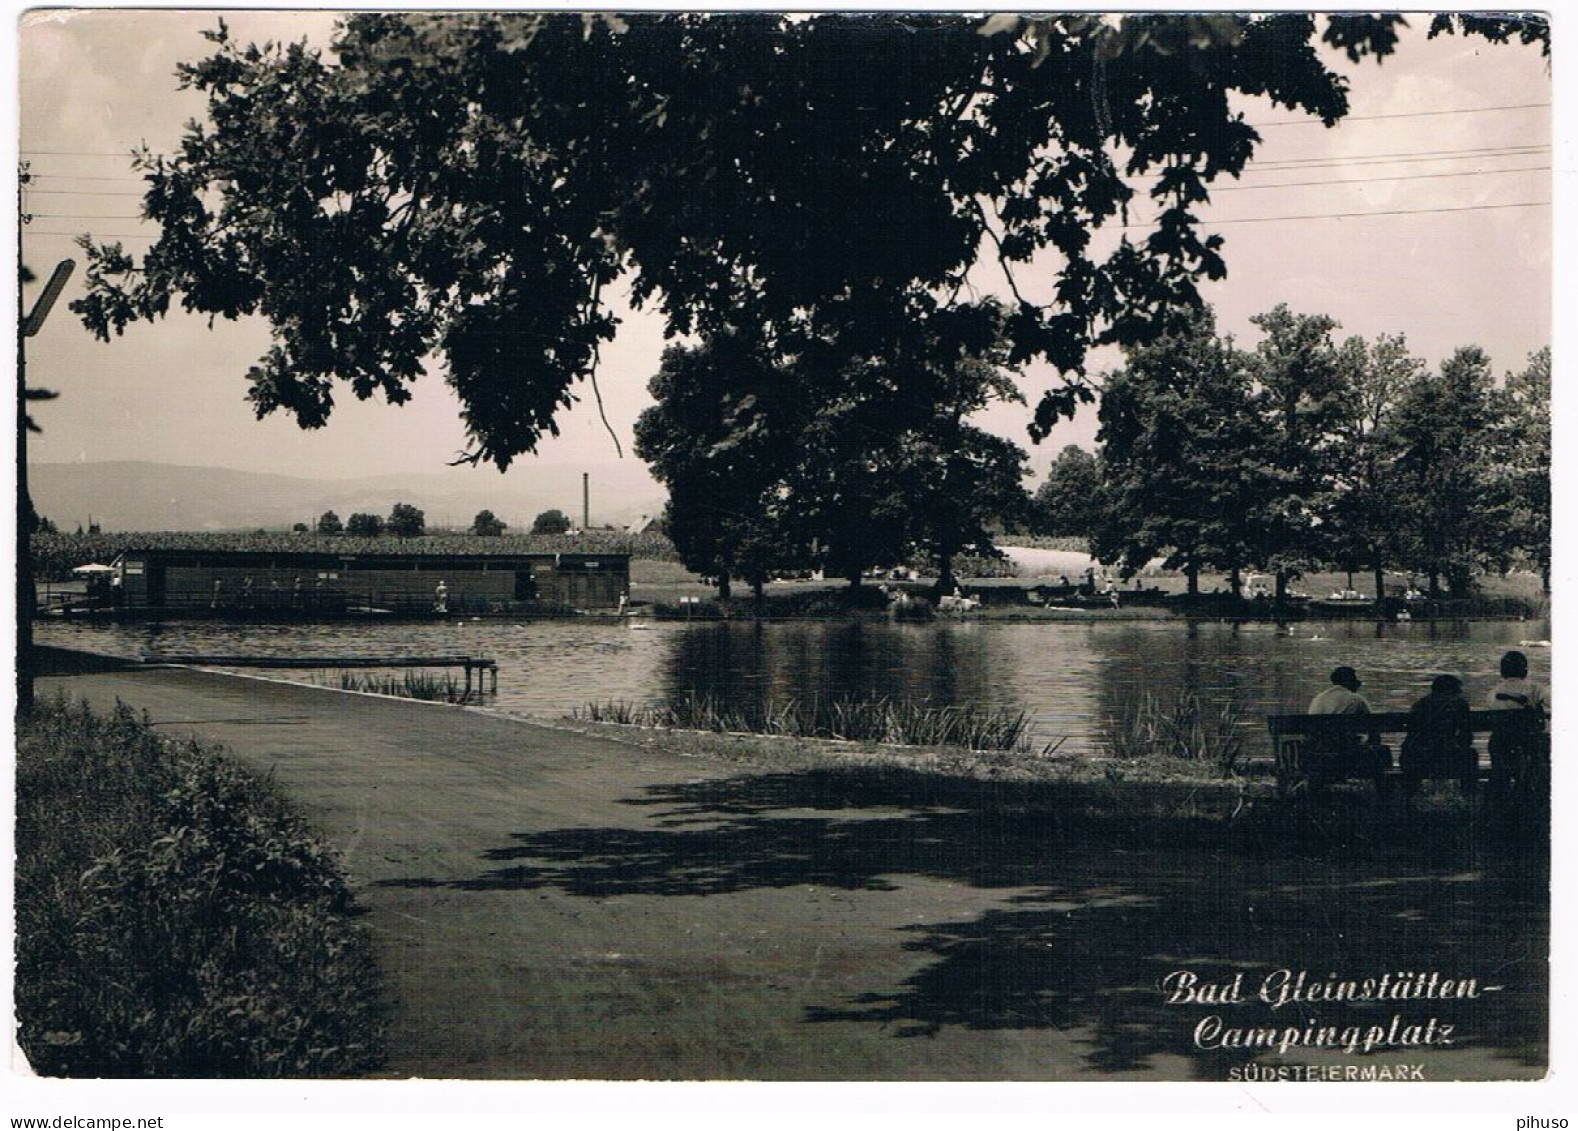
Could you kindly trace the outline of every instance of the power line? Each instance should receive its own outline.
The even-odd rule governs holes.
[[[34,178],[65,179],[91,181],[98,181],[118,183],[124,183],[136,175],[132,173],[110,176],[88,175],[80,174],[39,172],[30,174]]]
[[[91,214],[66,214],[34,212],[26,214],[33,218],[76,219],[95,220],[123,220],[142,221],[144,217],[137,215]]]
[[[1551,166],[1544,166],[1401,175],[1381,177],[1365,177],[1305,182],[1287,182],[1259,185],[1230,185],[1210,188],[1212,193],[1297,187],[1314,187],[1334,185],[1376,183],[1503,174],[1540,171],[1550,171]]]
[[[1268,171],[1285,168],[1318,167],[1329,165],[1406,163],[1416,161],[1428,161],[1525,156],[1550,149],[1549,144],[1516,146],[1479,147],[1457,150],[1413,151],[1398,153],[1360,154],[1344,157],[1334,155],[1278,160],[1252,160],[1244,171]]]
[[[30,188],[28,191],[30,195],[75,195],[143,197],[145,193],[134,191],[112,190],[70,190],[40,189]]]
[[[1464,212],[1529,207],[1549,207],[1551,202],[1545,201],[1435,208],[1305,214],[1300,215],[1228,219],[1224,220],[1200,220],[1195,223],[1199,227],[1213,227],[1231,224],[1260,223],[1321,219],[1339,219]],[[1149,224],[1121,225],[1125,229],[1152,228],[1155,221]]]
[[[24,236],[46,236],[73,239],[83,235],[87,235],[96,240],[101,239],[136,239],[157,240],[160,236],[150,233],[86,232],[79,230],[67,232],[55,231],[49,231],[29,227],[24,230]]]
[[[130,149],[122,151],[84,151],[61,149],[46,149],[24,148],[18,151],[26,155],[101,157],[120,157],[131,158],[136,156],[139,151],[135,149]],[[152,155],[159,156],[164,156],[168,154],[148,152]]]
[[[1510,111],[1540,108],[1549,109],[1551,104],[1547,102],[1495,106],[1399,113],[1364,115],[1349,115],[1339,119],[1339,123],[1354,121],[1367,121]],[[1325,125],[1319,118],[1289,119],[1266,122],[1253,122],[1245,123],[1258,128],[1309,125]]]

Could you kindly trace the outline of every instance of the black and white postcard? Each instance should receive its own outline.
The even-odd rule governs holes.
[[[1302,1107],[1296,1085],[1409,1083],[1415,1111],[1445,1102],[1427,1084],[1551,1079],[1552,601],[1553,67],[1548,17],[1510,13],[369,11],[40,9],[19,16],[15,1074],[75,1080],[1001,1082],[1236,1085],[1277,1111]],[[1545,1083],[1505,1107],[1547,1114]]]

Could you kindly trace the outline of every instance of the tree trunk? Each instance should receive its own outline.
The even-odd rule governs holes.
[[[1191,559],[1186,565],[1187,591],[1189,596],[1196,598],[1199,594],[1199,566]]]
[[[1438,568],[1432,567],[1429,572],[1428,579],[1428,595],[1433,599],[1437,599],[1441,597],[1440,582],[1440,574]]]
[[[1288,589],[1288,573],[1284,570],[1280,569],[1275,572],[1275,598],[1277,602],[1281,603],[1286,601]]]
[[[1229,576],[1230,588],[1232,594],[1235,599],[1242,599],[1242,581],[1240,569],[1236,564],[1231,568]]]
[[[717,584],[718,594],[718,599],[721,601],[729,600],[731,596],[731,578],[728,571],[724,570],[719,573]]]
[[[759,608],[764,602],[764,580],[761,576],[753,577],[751,582],[754,602]]]
[[[952,569],[952,554],[944,551],[938,554],[939,568],[939,574],[937,584],[938,595],[951,594],[956,584]]]
[[[1373,568],[1373,574],[1375,586],[1375,593],[1377,602],[1383,601],[1385,596],[1384,577],[1384,569],[1378,559]]]

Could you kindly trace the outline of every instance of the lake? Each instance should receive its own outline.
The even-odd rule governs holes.
[[[1162,622],[896,624],[858,621],[758,622],[634,622],[555,620],[516,624],[496,621],[391,624],[241,625],[198,622],[95,626],[40,622],[36,629],[38,643],[131,657],[181,653],[289,656],[467,654],[496,658],[499,668],[498,708],[539,717],[560,717],[591,701],[653,702],[679,692],[698,692],[735,704],[818,695],[884,696],[1024,711],[1032,716],[1037,745],[1067,738],[1064,753],[1089,749],[1107,721],[1146,693],[1168,698],[1187,690],[1212,703],[1237,703],[1254,734],[1264,735],[1263,714],[1303,710],[1337,664],[1354,665],[1376,710],[1405,710],[1442,671],[1459,675],[1476,707],[1496,680],[1501,652],[1550,637],[1549,621],[1414,622],[1405,624],[1304,621],[1289,632],[1272,625]],[[1549,685],[1550,647],[1528,646],[1532,677]],[[334,672],[303,673],[290,678],[333,683]]]

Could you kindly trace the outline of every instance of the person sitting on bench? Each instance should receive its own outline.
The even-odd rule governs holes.
[[[1489,741],[1491,764],[1491,786],[1495,795],[1505,793],[1531,769],[1530,760],[1548,752],[1548,737],[1544,731],[1549,709],[1545,689],[1528,679],[1528,658],[1521,651],[1507,651],[1500,661],[1501,681],[1488,694],[1487,709],[1508,712],[1492,732]]]
[[[1372,732],[1362,740],[1359,734],[1342,734],[1324,747],[1312,749],[1305,757],[1306,766],[1323,776],[1344,777],[1378,777],[1391,767],[1391,749],[1382,744],[1378,733]],[[1369,702],[1357,692],[1362,685],[1354,668],[1344,665],[1333,670],[1330,676],[1331,685],[1313,698],[1307,711],[1311,715],[1363,715],[1372,713]]]
[[[1438,675],[1432,682],[1430,694],[1413,704],[1401,755],[1401,765],[1405,795],[1415,793],[1420,782],[1427,778],[1457,778],[1465,796],[1473,796],[1477,790],[1478,773],[1469,703],[1463,693],[1461,680],[1451,675]]]

